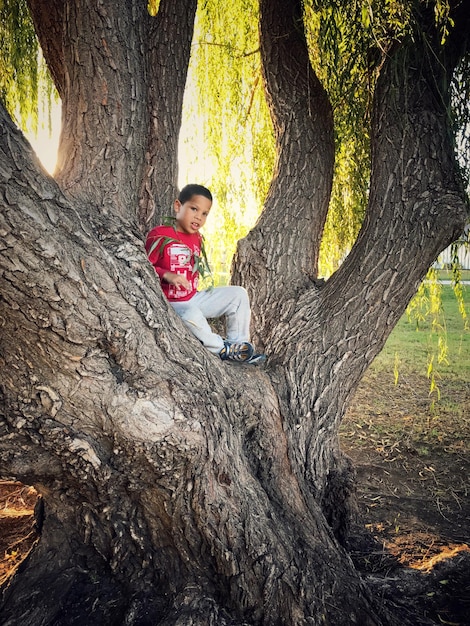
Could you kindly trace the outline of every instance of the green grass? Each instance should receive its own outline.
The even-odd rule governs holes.
[[[393,370],[398,367],[398,372],[404,367],[418,373],[427,372],[431,358],[434,370],[441,376],[459,377],[470,382],[470,286],[463,286],[462,298],[467,317],[465,319],[459,309],[459,305],[451,286],[442,284],[441,299],[441,306],[437,320],[433,320],[428,316],[418,321],[404,314],[390,335],[383,349],[374,362],[374,368]],[[431,302],[424,303],[423,312],[430,308]]]
[[[405,313],[390,335],[383,349],[368,369],[357,390],[340,430],[343,443],[347,449],[360,447],[377,452],[387,460],[404,458],[409,453],[418,458],[426,458],[431,465],[437,459],[453,454],[463,458],[470,449],[470,286],[465,286],[461,295],[468,317],[462,317],[457,300],[450,285],[441,285],[441,292],[438,325],[434,324],[429,316],[417,322]],[[425,311],[433,303],[426,286],[420,311]],[[438,359],[443,353],[438,341],[445,342],[445,359]]]

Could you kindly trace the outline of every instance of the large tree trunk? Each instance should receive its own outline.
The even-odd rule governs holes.
[[[226,364],[200,347],[164,300],[143,249],[134,211],[141,200],[141,225],[151,213],[144,191],[155,155],[145,156],[143,146],[167,146],[168,117],[180,115],[181,98],[170,99],[167,63],[161,96],[146,88],[149,71],[140,51],[140,37],[154,29],[139,2],[98,3],[94,10],[85,2],[68,3],[56,12],[70,36],[49,48],[64,55],[54,70],[66,100],[63,160],[56,182],[42,172],[28,146],[1,108],[0,167],[2,253],[1,257],[0,474],[34,485],[41,494],[41,540],[2,594],[2,624],[160,624],[266,624],[391,624],[396,622],[366,588],[342,546],[352,508],[353,470],[338,449],[338,427],[348,401],[365,369],[381,347],[431,261],[462,228],[466,210],[447,133],[446,102],[432,96],[435,72],[450,71],[444,62],[429,67],[416,44],[406,42],[386,64],[376,94],[370,207],[357,245],[340,270],[322,287],[315,282],[316,263],[331,185],[333,149],[331,111],[325,94],[308,65],[305,41],[297,23],[299,2],[262,1],[261,33],[265,79],[277,130],[279,157],[276,175],[261,221],[239,250],[237,275],[253,292],[255,329],[270,355],[266,370]],[[176,2],[174,14],[163,0],[157,32],[177,33],[182,25],[187,43],[194,3]],[[172,172],[159,182],[164,197],[175,175],[175,154],[160,171]],[[420,74],[404,58],[412,52]],[[91,21],[84,34],[78,26],[84,19]],[[300,62],[293,80],[292,55]],[[162,113],[160,99],[167,99],[168,113]],[[306,264],[293,262],[299,249]],[[32,2],[40,22],[40,3]]]
[[[353,607],[359,623],[367,624],[370,611],[363,587],[316,505],[307,507],[292,473],[276,395],[268,376],[261,371],[246,378],[246,366],[228,366],[204,351],[190,335],[178,340],[184,329],[151,285],[156,284],[138,239],[121,233],[112,221],[99,216],[86,223],[54,184],[27,162],[27,148],[4,118],[2,136],[4,149],[2,230],[4,234],[2,306],[2,437],[0,441],[0,470],[35,485],[44,499],[44,518],[42,539],[23,570],[5,591],[2,613],[5,624],[16,623],[20,614],[22,624],[54,623],[60,613],[60,623],[104,621],[111,623],[173,623],[187,603],[194,623],[224,623],[223,614],[228,610],[235,621],[266,624],[295,623],[298,616],[310,616],[316,621],[326,614],[330,623],[341,623],[344,605]],[[41,594],[41,602],[31,602],[32,589]],[[350,582],[338,587],[338,576]],[[7,169],[8,163],[17,163],[18,170]]]

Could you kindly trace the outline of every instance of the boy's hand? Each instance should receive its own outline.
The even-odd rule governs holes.
[[[191,283],[187,280],[185,276],[171,272],[164,272],[163,279],[170,284],[174,285],[178,288],[189,290],[191,289]]]

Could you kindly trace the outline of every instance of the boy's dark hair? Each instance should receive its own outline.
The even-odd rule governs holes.
[[[182,188],[177,199],[183,204],[189,200],[195,195],[200,195],[205,197],[211,201],[213,200],[211,192],[205,187],[201,185],[197,184],[188,184]]]

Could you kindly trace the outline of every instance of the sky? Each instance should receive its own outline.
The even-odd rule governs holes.
[[[52,129],[49,129],[46,120],[40,118],[38,124],[39,128],[37,134],[31,132],[25,132],[26,137],[32,146],[47,172],[52,175],[54,171],[57,160],[57,154],[61,122],[61,109],[60,102],[52,105],[51,117],[52,123]]]

